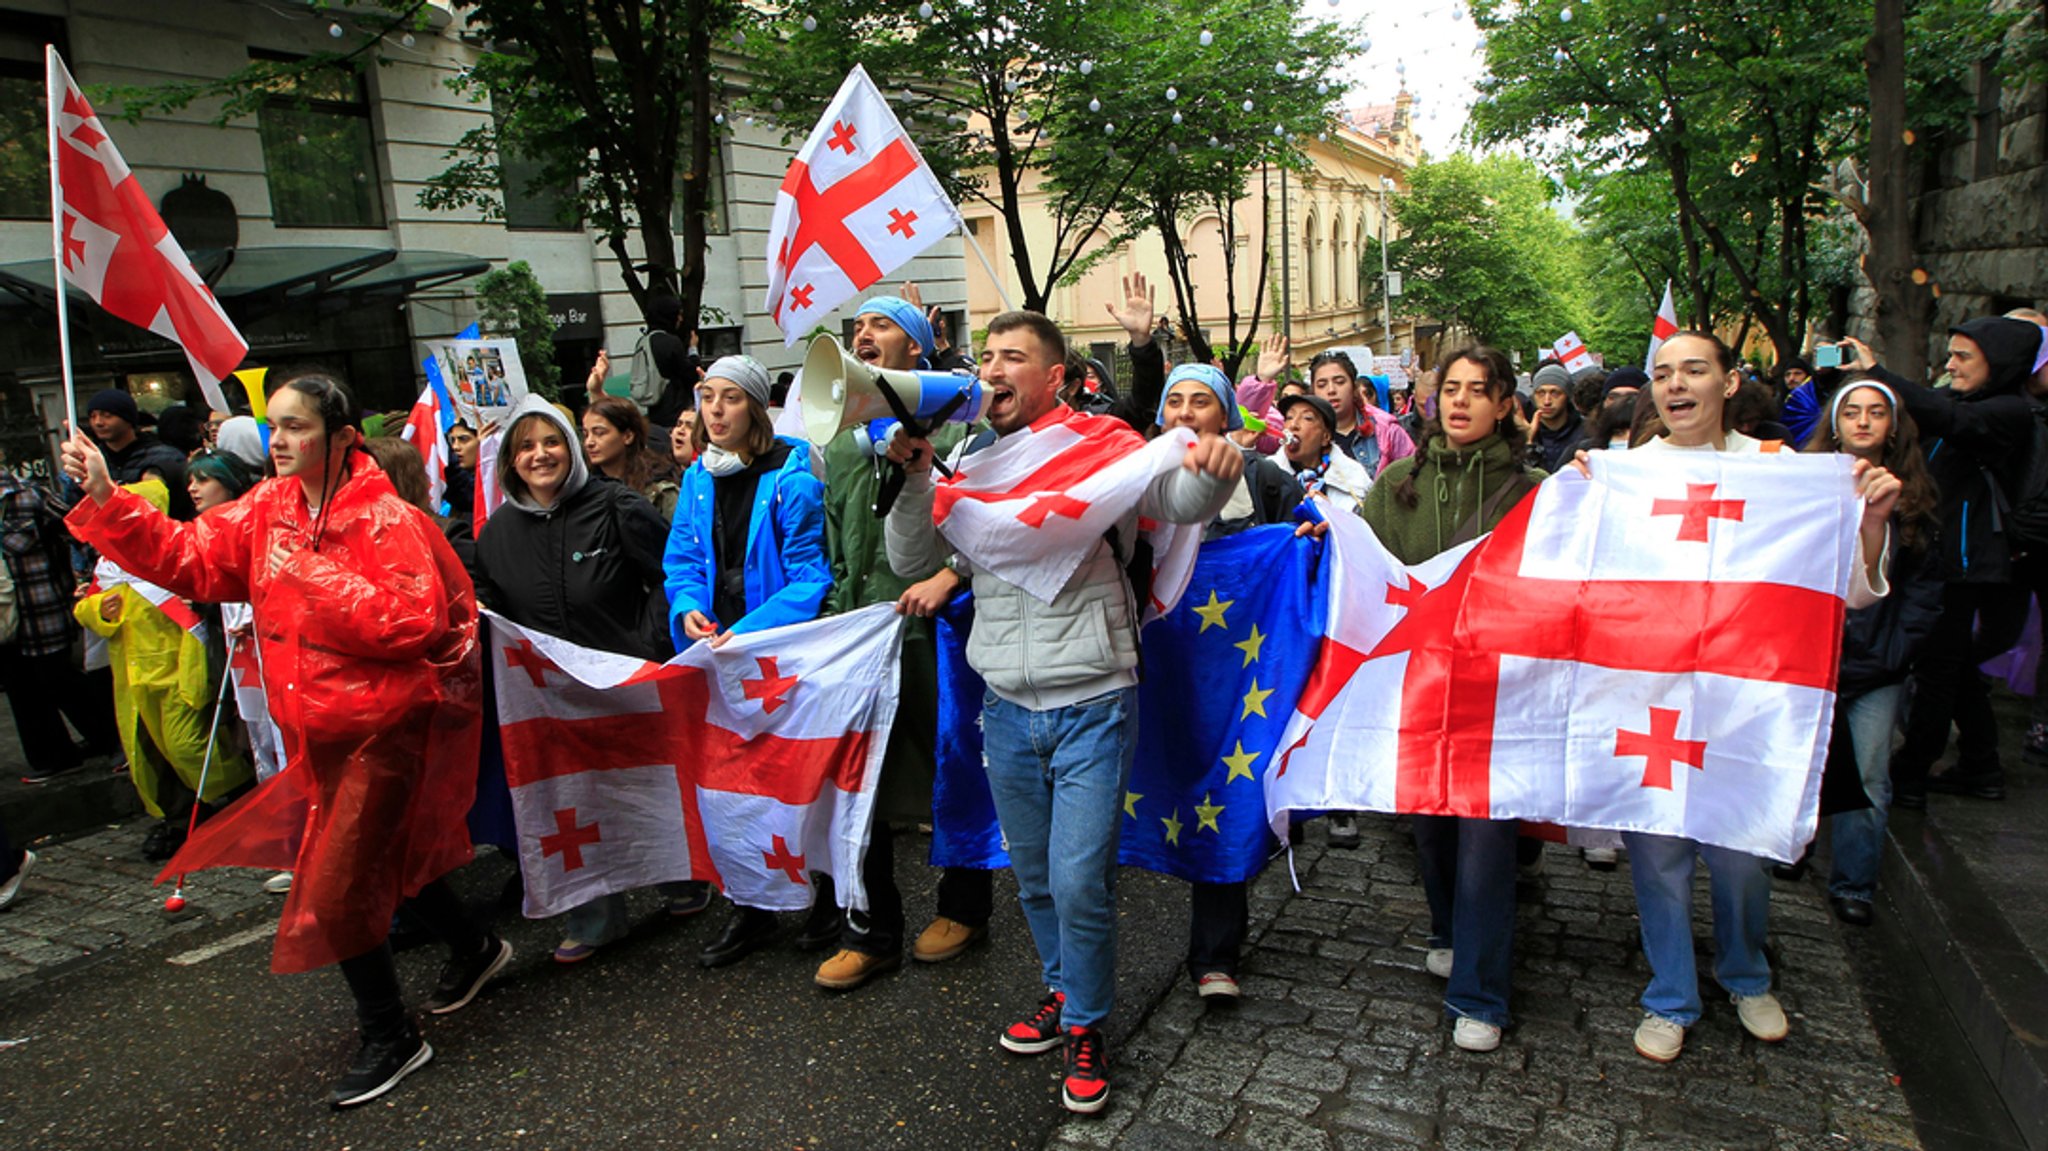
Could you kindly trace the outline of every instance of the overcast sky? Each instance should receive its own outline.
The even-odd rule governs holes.
[[[1414,124],[1425,148],[1437,158],[1456,150],[1474,95],[1473,85],[1484,69],[1478,34],[1463,0],[1336,0],[1302,0],[1304,15],[1362,27],[1370,48],[1352,58],[1342,74],[1353,83],[1350,106],[1390,103],[1403,85],[1419,100]]]

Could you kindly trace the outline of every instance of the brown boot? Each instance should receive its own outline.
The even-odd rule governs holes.
[[[878,956],[850,949],[842,949],[818,967],[814,980],[819,986],[834,990],[849,990],[859,987],[875,976],[897,969],[902,964],[900,951]]]
[[[940,915],[922,932],[913,945],[912,956],[919,961],[930,963],[941,962],[955,958],[971,946],[986,937],[987,926],[972,927]]]

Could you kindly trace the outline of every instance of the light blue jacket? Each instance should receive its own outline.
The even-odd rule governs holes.
[[[738,621],[717,620],[712,610],[716,568],[714,480],[699,461],[683,475],[676,512],[664,557],[671,628],[678,652],[694,643],[683,632],[682,620],[693,610],[734,632],[756,631],[817,618],[832,582],[826,550],[823,485],[811,470],[809,444],[778,436],[793,449],[779,471],[761,477],[756,489],[743,567],[747,614]]]

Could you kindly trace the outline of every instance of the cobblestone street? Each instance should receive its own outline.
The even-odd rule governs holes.
[[[1183,981],[1170,991],[1128,1043],[1112,1053],[1117,1092],[1103,1117],[1069,1119],[1056,1133],[1054,1147],[1150,1151],[1232,1145],[1279,1151],[1356,1151],[1393,1146],[1502,1149],[1799,1148],[1919,1147],[1906,1099],[1894,1081],[1820,888],[1804,883],[1775,883],[1771,924],[1776,990],[1793,1022],[1791,1037],[1773,1047],[1743,1035],[1725,995],[1704,987],[1707,1010],[1676,1063],[1659,1067],[1633,1052],[1632,1039],[1648,970],[1640,952],[1627,864],[1605,875],[1586,869],[1575,851],[1548,844],[1539,865],[1522,873],[1512,1025],[1496,1052],[1476,1056],[1454,1048],[1441,1012],[1442,983],[1422,969],[1428,923],[1405,821],[1363,815],[1357,850],[1327,850],[1315,825],[1295,858],[1303,890],[1292,893],[1285,860],[1276,860],[1253,889],[1253,935],[1238,1005],[1205,1008]],[[1697,938],[1708,945],[1704,870],[1696,897]]]

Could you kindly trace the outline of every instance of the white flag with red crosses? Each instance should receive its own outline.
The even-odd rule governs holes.
[[[769,910],[800,910],[812,904],[815,872],[833,876],[841,905],[866,908],[861,873],[877,776],[895,714],[902,621],[892,603],[764,632],[734,634],[721,648],[702,641],[664,665],[587,648],[491,616],[489,657],[494,671],[506,774],[514,806],[528,917],[553,915],[605,894],[663,882],[696,879],[718,883],[736,903]]]
[[[963,225],[957,209],[862,66],[856,65],[795,157],[778,192],[767,247],[769,282],[764,304],[785,335],[787,345],[793,344],[839,307]]]
[[[1591,481],[1569,469],[1545,482],[1483,539],[1408,568],[1394,560],[1359,520],[1332,520],[1331,618],[1322,654],[1266,776],[1267,811],[1282,828],[1289,810],[1351,809],[1538,820],[1569,826],[1675,835],[1790,862],[1814,834],[1835,695],[1844,608],[1860,516],[1845,456],[1594,453]]]

